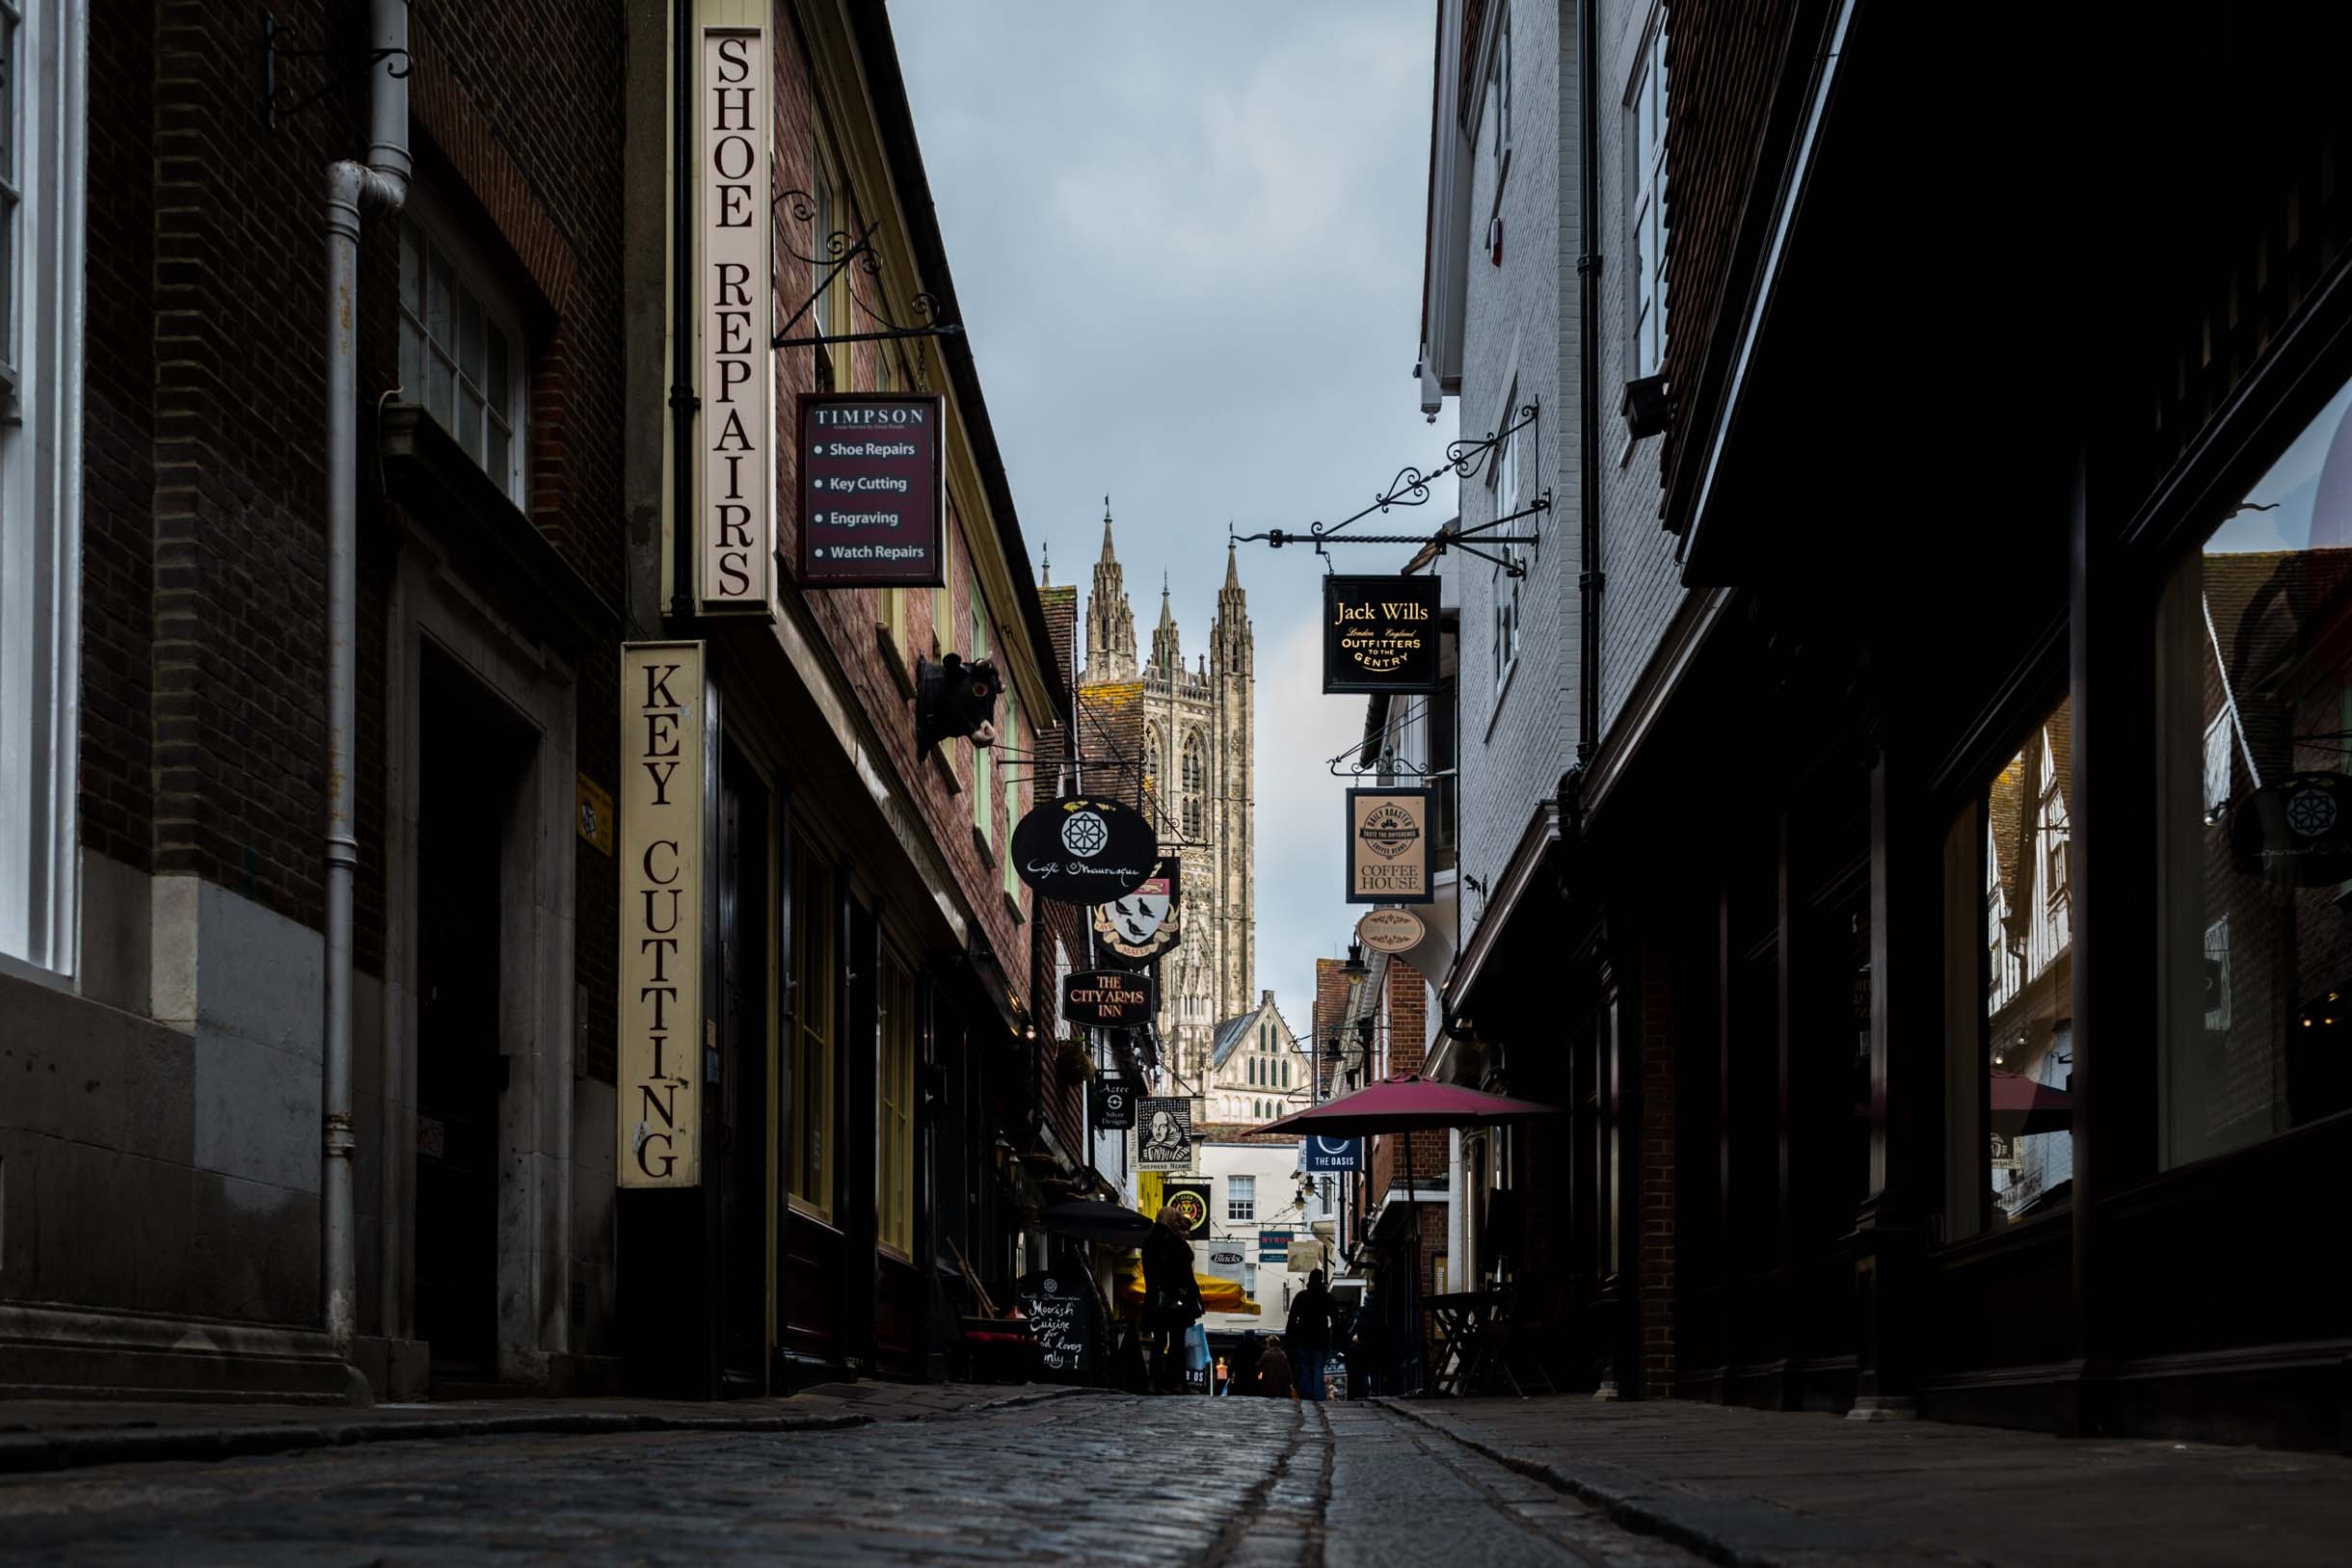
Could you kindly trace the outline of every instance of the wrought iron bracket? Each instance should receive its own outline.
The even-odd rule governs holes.
[[[845,228],[818,236],[813,230],[818,214],[814,196],[794,188],[772,196],[771,210],[783,205],[795,223],[810,226],[810,248],[806,253],[788,240],[782,241],[784,252],[804,264],[827,268],[815,286],[771,336],[772,350],[832,344],[962,335],[961,324],[938,321],[942,302],[926,291],[916,292],[911,303],[917,324],[900,323],[882,304],[881,262],[871,242],[881,221],[870,221],[854,236]],[[875,331],[792,335],[792,331],[839,279],[857,312],[877,326]],[[863,295],[856,281],[860,275],[869,280]]]
[[[264,120],[269,133],[276,133],[281,117],[292,117],[314,105],[355,78],[390,60],[395,62],[388,73],[396,79],[408,76],[413,59],[405,49],[288,49],[279,43],[281,30],[272,12],[264,11]],[[281,59],[318,59],[342,62],[342,68],[319,89],[292,103],[283,102],[278,77],[278,62]]]

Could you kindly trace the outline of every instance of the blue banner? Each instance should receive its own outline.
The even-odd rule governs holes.
[[[1311,1137],[1304,1140],[1303,1169],[1308,1173],[1359,1172],[1364,1169],[1364,1144],[1361,1138],[1339,1139],[1321,1137]]]

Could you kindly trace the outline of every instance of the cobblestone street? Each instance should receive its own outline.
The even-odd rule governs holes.
[[[577,1435],[403,1442],[227,1462],[117,1466],[0,1480],[0,1559],[20,1562],[334,1565],[559,1561],[1088,1562],[1278,1565],[1394,1562],[1663,1564],[1697,1561],[1655,1540],[1622,1531],[1579,1503],[1392,1413],[1366,1406],[1086,1395],[1021,1408],[830,1432]]]

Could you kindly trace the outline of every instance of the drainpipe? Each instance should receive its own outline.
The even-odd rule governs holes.
[[[1579,0],[1581,210],[1580,215],[1580,390],[1581,637],[1578,767],[1589,765],[1599,740],[1600,606],[1605,578],[1599,567],[1600,529],[1599,351],[1598,338],[1601,256],[1596,247],[1599,190],[1596,0]]]
[[[671,175],[672,375],[667,403],[672,416],[672,560],[673,593],[669,609],[673,635],[686,635],[700,598],[693,544],[694,471],[690,464],[698,399],[694,391],[694,302],[691,285],[693,270],[695,170],[694,77],[697,61],[694,30],[694,0],[675,0],[672,20],[673,113]]]
[[[324,1040],[323,1316],[334,1352],[349,1361],[357,1324],[353,1199],[352,955],[353,885],[358,848],[353,829],[355,587],[357,486],[357,327],[361,212],[398,213],[410,182],[407,0],[372,0],[368,47],[391,52],[372,70],[370,138],[365,163],[340,159],[328,169],[326,211],[327,332],[328,734],[328,820],[326,837],[326,954]]]

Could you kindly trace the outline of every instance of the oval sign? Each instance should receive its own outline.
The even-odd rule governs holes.
[[[1356,926],[1357,939],[1367,947],[1376,952],[1395,953],[1408,949],[1423,941],[1427,933],[1425,923],[1410,911],[1402,909],[1376,909],[1365,914]]]
[[[1088,1026],[1126,1028],[1139,1026],[1150,1023],[1154,1005],[1152,975],[1146,972],[1112,970],[1073,970],[1064,981],[1063,1017],[1067,1022]]]
[[[1015,827],[1010,847],[1019,875],[1043,897],[1071,904],[1095,905],[1120,898],[1136,890],[1153,876],[1160,860],[1155,835],[1140,813],[1114,801],[1080,796],[1036,805]]]

